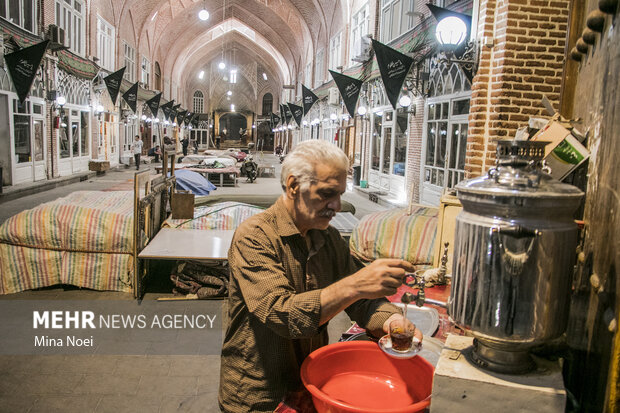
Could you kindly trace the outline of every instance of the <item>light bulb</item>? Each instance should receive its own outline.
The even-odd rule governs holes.
[[[210,16],[208,11],[204,9],[202,9],[198,14],[199,19],[203,21],[205,21],[209,19],[209,15]]]
[[[363,116],[364,115],[367,113],[367,108],[364,106],[360,106],[357,111],[359,115]]]
[[[147,119],[146,115],[142,115],[141,117],[141,121],[142,119],[143,121]]]
[[[465,38],[467,31],[467,26],[463,20],[455,16],[450,16],[441,20],[437,23],[435,35],[438,41],[441,45],[454,47],[462,42]]]
[[[333,112],[330,116],[330,119],[334,121],[337,120],[337,115],[334,113]]]
[[[56,99],[56,101],[57,105],[62,106],[66,104],[66,98],[63,96],[58,96]]]
[[[400,106],[405,107],[409,107],[411,103],[411,99],[408,95],[404,95],[400,97],[399,102]]]
[[[218,68],[221,70],[225,69],[226,67],[226,65],[224,61],[222,61],[218,64]]]
[[[230,96],[232,95],[232,91],[228,90],[230,91],[227,91],[227,95]]]

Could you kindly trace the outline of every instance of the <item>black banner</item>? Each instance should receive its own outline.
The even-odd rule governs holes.
[[[107,76],[103,79],[106,85],[112,101],[113,105],[116,105],[117,98],[119,93],[122,80],[126,67],[124,67]]]
[[[302,118],[304,113],[303,112],[303,107],[294,104],[289,102],[288,105],[290,111],[294,120],[295,120],[299,127],[301,127]]]
[[[199,116],[194,116],[193,114],[191,122],[194,128],[197,128],[199,125]]]
[[[273,130],[280,122],[280,116],[277,115],[273,113],[271,113],[271,126]]]
[[[316,101],[320,100],[319,99],[313,92],[302,84],[303,106],[303,114],[307,114]]]
[[[285,118],[286,124],[289,125],[293,117],[291,110],[288,105],[283,105]]]
[[[380,72],[387,96],[394,109],[397,109],[397,104],[402,87],[406,77],[414,61],[414,59],[373,39],[372,43]]]
[[[286,122],[286,113],[284,107],[284,105],[280,104],[280,117],[282,125],[284,126]]]
[[[176,104],[178,105],[174,105],[171,110],[171,122],[175,122],[177,118],[179,109],[181,105],[182,104]],[[178,123],[180,123],[179,121]]]
[[[172,100],[160,106],[160,108],[163,112],[166,120],[170,120],[171,113],[172,109],[172,107],[174,104],[174,100]]]
[[[12,53],[4,55],[8,71],[11,77],[12,81],[20,102],[23,103],[27,97],[33,84],[36,75],[50,40],[47,40],[28,47],[26,47]]]
[[[156,118],[157,116],[162,93],[160,92],[146,102],[146,104],[149,108],[152,114],[153,118]]]
[[[177,113],[177,122],[180,127],[183,124],[184,120],[188,113],[188,111],[186,110],[182,110]]]
[[[184,121],[186,126],[190,124],[191,121],[195,115],[194,113],[188,112],[185,117]]]
[[[340,73],[329,70],[329,71],[337,86],[345,104],[345,106],[351,117],[354,117],[357,103],[363,82],[363,81]]]
[[[136,113],[137,105],[137,96],[139,84],[139,82],[137,82],[129,88],[122,96],[122,97],[135,114]]]

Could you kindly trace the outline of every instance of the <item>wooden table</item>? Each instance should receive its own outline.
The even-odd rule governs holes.
[[[198,260],[227,260],[229,250],[234,232],[234,230],[207,230],[162,228],[151,241],[140,253],[138,257],[142,259],[168,259],[175,260],[179,259]]]

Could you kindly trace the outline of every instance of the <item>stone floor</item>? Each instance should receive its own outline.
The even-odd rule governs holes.
[[[0,355],[0,412],[61,412],[65,413],[104,412],[120,413],[125,412],[218,412],[217,393],[219,378],[219,355],[101,355]],[[117,169],[84,181],[4,202],[0,210],[0,222],[22,210],[68,194],[76,190],[130,189],[134,169]],[[1,300],[132,300],[131,295],[113,292],[100,292],[68,288],[57,287],[38,291],[31,291],[0,297]],[[266,155],[258,159],[259,163],[274,165],[276,169],[276,178],[259,177],[252,185],[241,178],[237,188],[218,188],[217,193],[246,193],[275,194],[281,192],[279,181],[280,164],[274,155]],[[358,219],[368,213],[386,208],[369,201],[367,197],[352,190],[350,186],[343,198],[355,205]],[[350,319],[342,312],[329,323],[330,341],[337,341],[341,333],[350,326]],[[151,300],[162,294],[148,293],[144,300]],[[196,301],[188,305],[200,306],[202,302]]]

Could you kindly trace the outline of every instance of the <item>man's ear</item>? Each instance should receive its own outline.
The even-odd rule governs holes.
[[[287,178],[286,183],[286,193],[288,198],[293,199],[297,198],[299,193],[299,182],[297,178],[293,175],[289,175]]]

